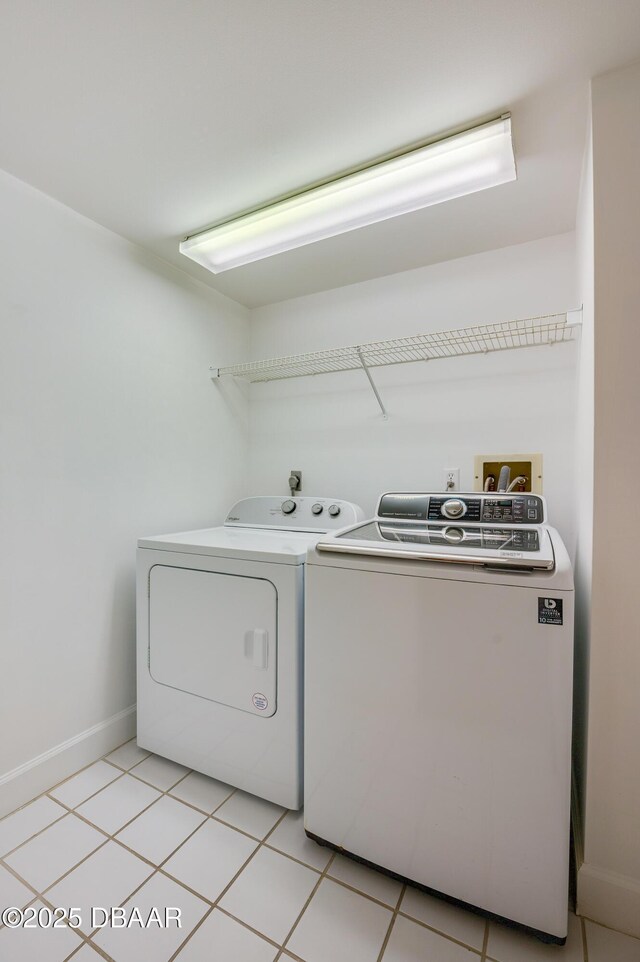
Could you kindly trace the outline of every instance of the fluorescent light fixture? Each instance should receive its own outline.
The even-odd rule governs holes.
[[[215,274],[229,269],[387,219],[517,179],[509,115],[467,131],[410,151],[231,220],[189,237],[180,244],[180,251]]]

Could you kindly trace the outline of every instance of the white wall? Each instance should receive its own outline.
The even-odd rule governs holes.
[[[576,593],[574,715],[574,773],[577,795],[578,811],[574,813],[574,833],[578,863],[583,859],[583,830],[586,784],[586,747],[588,712],[588,685],[593,543],[594,371],[594,236],[593,213],[593,154],[591,129],[589,125],[577,212],[576,237],[578,284],[583,307],[582,335],[579,348],[576,405],[576,549],[574,575]]]
[[[13,178],[0,173],[2,232],[0,239],[0,609],[2,616],[0,675],[0,814],[48,785],[45,779],[83,757],[81,747],[41,770],[45,783],[29,763],[44,753],[119,714],[135,702],[134,639],[134,565],[137,536],[217,523],[244,487],[247,463],[247,404],[238,388],[214,386],[207,376],[209,363],[230,363],[247,352],[247,311]],[[99,744],[130,730],[132,717],[126,725],[116,720]]]
[[[640,937],[640,765],[638,759],[640,723],[640,617],[638,611],[638,556],[635,533],[640,525],[640,502],[634,492],[640,475],[640,444],[637,425],[640,412],[640,327],[637,320],[640,301],[640,193],[637,186],[640,163],[640,63],[593,79],[592,86],[593,169],[594,182],[595,394],[593,577],[592,595],[585,840],[585,860],[578,874],[578,908],[583,914]]]
[[[373,512],[377,496],[385,489],[442,489],[444,468],[460,466],[462,487],[469,489],[473,482],[473,454],[544,452],[544,493],[548,496],[551,515],[572,549],[575,535],[572,505],[576,344],[570,344],[375,370],[374,375],[391,417],[383,422],[363,372],[352,372],[251,386],[250,476],[253,493],[285,493],[289,469],[303,469],[304,493],[343,497],[360,502],[367,512]],[[574,270],[574,234],[566,234],[410,271],[253,310],[251,314],[251,357],[257,359],[410,334],[501,321],[579,307]]]

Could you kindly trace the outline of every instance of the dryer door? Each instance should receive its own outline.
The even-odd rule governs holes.
[[[150,570],[149,589],[149,670],[152,678],[158,683],[257,715],[270,716],[276,712],[277,625],[277,594],[274,584],[264,579],[161,565],[156,565]]]

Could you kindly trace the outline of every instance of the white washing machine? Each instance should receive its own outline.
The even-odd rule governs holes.
[[[429,890],[530,929],[546,941],[564,942],[567,933],[573,632],[573,581],[569,557],[557,532],[547,526],[544,499],[528,494],[497,495],[387,494],[381,497],[375,519],[322,539],[309,551],[306,578],[305,696],[305,828],[309,836]]]
[[[224,526],[142,539],[138,543],[137,580],[137,633],[138,745],[153,752],[286,807],[296,809],[302,805],[302,705],[304,564],[307,550],[323,532],[352,524],[364,516],[356,505],[335,499],[260,497],[241,500],[230,511]]]

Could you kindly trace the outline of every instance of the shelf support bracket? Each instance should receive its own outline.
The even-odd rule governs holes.
[[[377,389],[367,364],[362,353],[360,346],[356,346],[356,350],[362,367],[368,379],[373,392],[380,407],[384,420],[388,420],[388,415],[379,393]]]

